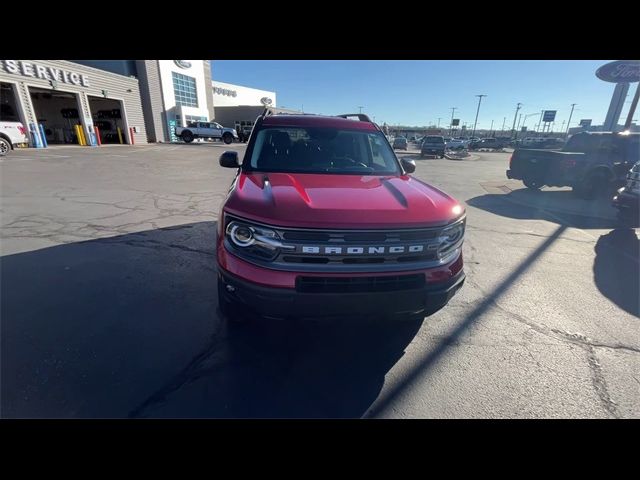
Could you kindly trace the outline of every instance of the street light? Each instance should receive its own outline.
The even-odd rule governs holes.
[[[476,137],[475,136],[475,133],[477,122],[480,107],[482,98],[488,96],[485,94],[481,94],[479,95],[474,95],[478,97],[479,97],[478,107],[477,110],[474,125],[472,134],[472,138]]]
[[[452,113],[450,127],[450,134],[452,133],[453,129],[453,123],[454,113],[457,108],[458,107],[452,107]]]
[[[568,135],[571,119],[574,109],[577,104],[573,103],[575,104],[570,105],[572,106],[569,119],[567,123],[567,128],[565,134],[565,139]]]
[[[522,105],[521,103],[517,103],[517,107],[514,115],[514,119],[512,129],[511,137],[514,138],[514,132],[517,138],[517,134],[515,129],[516,121],[518,115],[518,111],[519,111]]]
[[[359,106],[356,108],[359,108],[359,112],[361,115],[363,107],[363,106]]]

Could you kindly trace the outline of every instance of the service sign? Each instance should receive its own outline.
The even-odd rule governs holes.
[[[23,61],[11,60],[4,60],[4,68],[7,73],[46,80],[60,82],[79,86],[90,87],[89,80],[87,75],[52,67],[46,67],[35,63]]]
[[[617,83],[636,82],[640,81],[640,61],[636,60],[622,60],[608,63],[600,67],[596,72],[596,76],[600,79],[607,82]]]

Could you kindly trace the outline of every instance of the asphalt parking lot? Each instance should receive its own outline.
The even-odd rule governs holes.
[[[638,230],[619,226],[608,205],[575,200],[567,189],[546,189],[534,195],[505,177],[509,153],[476,153],[466,160],[419,159],[416,151],[398,153],[416,159],[416,176],[466,202],[468,218],[464,251],[467,282],[446,308],[419,323],[400,323],[384,319],[258,321],[238,326],[228,325],[217,312],[215,245],[216,219],[235,171],[218,167],[218,156],[230,146],[215,143],[181,145],[104,146],[99,148],[65,147],[18,150],[1,159],[1,411],[2,418],[296,417],[457,418],[640,418],[640,263]],[[242,152],[244,144],[231,145]]]

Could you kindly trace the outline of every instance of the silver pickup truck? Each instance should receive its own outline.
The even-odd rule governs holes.
[[[229,144],[238,139],[238,136],[236,130],[232,128],[226,128],[215,122],[194,122],[185,127],[175,127],[175,135],[187,143],[191,143],[195,138],[216,139],[221,139],[225,144]]]

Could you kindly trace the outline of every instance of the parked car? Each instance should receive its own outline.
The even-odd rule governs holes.
[[[440,136],[426,136],[423,140],[421,146],[421,150],[420,157],[422,158],[426,155],[432,155],[439,156],[439,158],[444,158],[445,150],[445,144],[444,137]]]
[[[445,147],[450,150],[461,150],[467,148],[467,143],[465,140],[459,139],[451,139],[450,141],[446,142]]]
[[[618,190],[612,201],[613,206],[617,208],[619,213],[620,220],[634,220],[639,223],[640,209],[640,162],[637,162],[630,170],[626,178],[626,185]]]
[[[406,138],[404,137],[396,137],[393,142],[393,149],[399,149],[408,150],[408,143]]]
[[[628,171],[632,165],[640,160],[640,133],[584,132],[572,136],[560,151],[537,149],[516,149],[511,157],[509,168],[506,172],[507,178],[522,180],[527,187],[536,190],[545,185],[558,187],[571,186],[578,195],[585,198],[593,198],[597,195],[606,193],[614,186],[618,187],[623,184]]]
[[[0,156],[4,156],[10,153],[14,149],[15,145],[28,143],[27,131],[21,122],[0,120]]]
[[[191,122],[188,127],[175,127],[175,135],[187,143],[191,143],[195,139],[199,138],[212,139],[221,139],[226,144],[232,143],[234,139],[238,141],[238,135],[235,129],[230,128],[226,128],[216,122]]]
[[[469,149],[485,149],[500,150],[506,147],[506,143],[502,141],[495,138],[488,138],[478,141],[469,143]]]
[[[461,250],[465,228],[464,206],[440,190],[410,176],[416,166],[412,160],[397,158],[379,127],[362,114],[333,117],[312,115],[277,115],[266,110],[255,122],[253,133],[241,160],[237,151],[227,151],[220,156],[220,166],[236,169],[236,174],[219,216],[216,248],[219,309],[231,321],[244,319],[247,312],[269,317],[348,315],[386,315],[403,318],[421,319],[443,307],[465,282]]]

